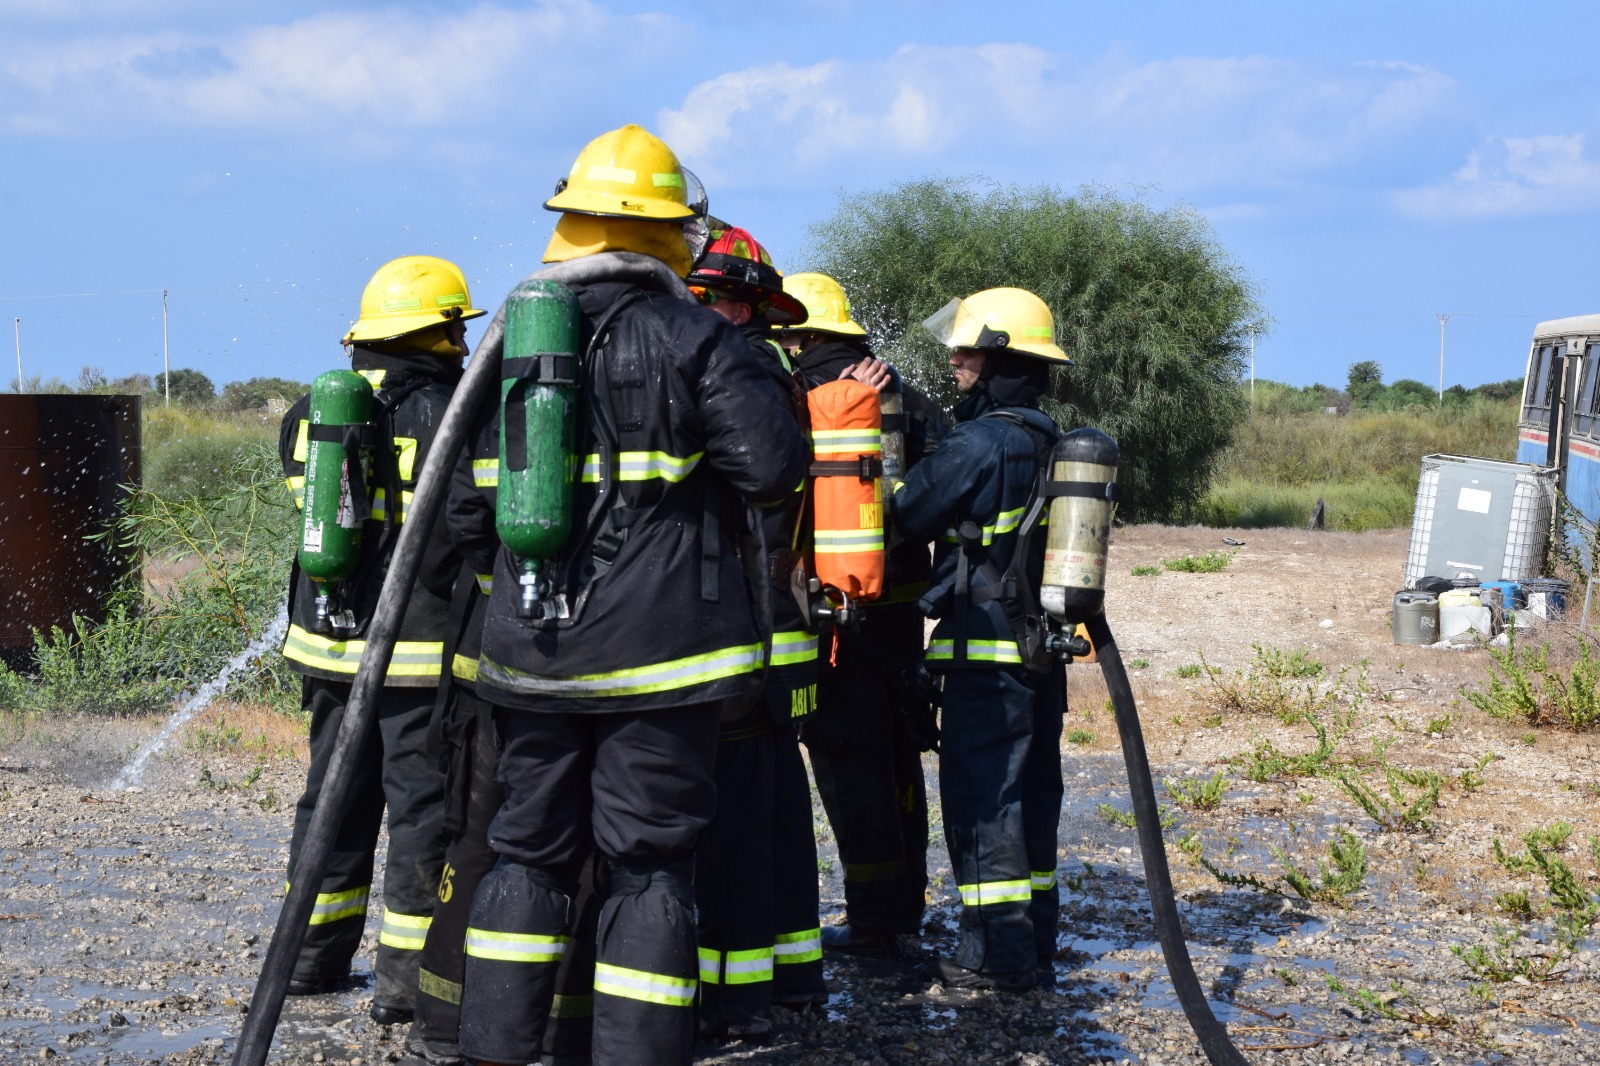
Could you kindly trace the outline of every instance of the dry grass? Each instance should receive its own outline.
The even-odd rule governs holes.
[[[307,721],[299,717],[284,714],[263,704],[222,701],[197,714],[185,727],[183,741],[186,747],[227,755],[232,754],[251,761],[263,756],[272,759],[304,761],[309,757]]]

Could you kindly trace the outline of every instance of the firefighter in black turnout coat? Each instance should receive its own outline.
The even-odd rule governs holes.
[[[939,619],[926,653],[927,668],[942,674],[940,791],[946,838],[962,903],[961,934],[955,957],[937,960],[937,977],[951,987],[1024,990],[1050,974],[1055,951],[1058,902],[1056,841],[1063,785],[1058,748],[1065,705],[1064,672],[1058,662],[1025,663],[1017,636],[1017,606],[1005,592],[1021,520],[1059,430],[1037,404],[1048,388],[1050,365],[1071,365],[1054,340],[1053,319],[1042,299],[1019,288],[997,288],[952,301],[923,324],[951,353],[949,360],[965,398],[955,409],[957,424],[935,453],[912,469],[892,499],[892,520],[909,535],[937,537],[933,581],[920,603],[925,614]],[[1043,566],[1043,538],[1037,538],[1019,576],[1038,588]]]
[[[845,883],[847,923],[821,929],[825,949],[847,955],[894,957],[899,954],[899,935],[919,932],[925,905],[928,810],[920,753],[933,745],[932,710],[926,690],[914,681],[923,653],[924,620],[916,602],[927,589],[931,570],[927,537],[890,542],[886,595],[865,605],[861,628],[840,633],[835,656],[819,663],[816,711],[803,720],[802,733],[817,786],[838,844]],[[836,280],[819,272],[786,276],[783,288],[805,304],[805,323],[780,335],[804,384],[810,389],[864,366],[885,366],[874,359],[863,327],[852,318],[848,298]],[[880,386],[900,395],[902,412],[885,414],[884,434],[903,433],[903,462],[909,466],[933,451],[944,431],[945,419],[939,405],[895,376]]]
[[[763,545],[746,545],[766,558],[760,574],[770,606],[771,652],[761,688],[752,700],[725,710],[716,759],[717,810],[697,855],[695,886],[699,911],[700,1033],[707,1038],[763,1039],[771,1030],[773,1003],[800,1009],[827,1001],[822,971],[816,855],[809,784],[795,732],[816,704],[818,638],[791,593],[790,576],[805,546],[798,543],[804,494],[795,492],[780,505],[762,509]],[[805,307],[783,291],[783,279],[760,244],[744,230],[713,219],[709,243],[688,277],[691,293],[742,331],[775,383],[790,396],[792,424],[799,429],[805,417],[805,394],[781,348],[770,338],[772,325],[794,325],[805,317]]]
[[[344,980],[363,933],[372,879],[374,851],[387,805],[389,843],[371,1015],[382,1023],[409,1021],[417,987],[417,958],[428,928],[442,856],[443,777],[424,750],[440,669],[449,591],[461,567],[440,521],[432,532],[378,701],[378,710],[357,765],[357,773],[288,989],[293,996],[327,992]],[[465,280],[455,264],[430,256],[407,256],[385,264],[373,275],[362,296],[360,317],[343,340],[352,347],[351,366],[375,389],[375,433],[359,566],[340,598],[344,611],[330,621],[317,617],[318,588],[297,567],[290,587],[290,624],[282,654],[304,678],[302,706],[310,713],[311,763],[304,792],[297,804],[291,848],[291,873],[320,792],[391,554],[444,409],[461,374],[466,320],[485,313],[472,308]],[[281,426],[280,454],[290,490],[304,506],[310,396],[290,408]]]
[[[488,830],[498,861],[478,887],[467,933],[460,1049],[479,1064],[536,1061],[555,992],[556,967],[570,944],[569,909],[581,860],[591,841],[609,863],[612,889],[599,918],[593,1004],[594,1063],[687,1063],[692,1059],[697,968],[691,875],[694,849],[716,803],[712,773],[722,704],[745,696],[760,672],[763,643],[734,542],[746,499],[769,504],[793,494],[808,468],[806,443],[758,356],[726,321],[696,304],[682,281],[692,264],[680,225],[689,216],[682,170],[668,147],[638,126],[625,126],[588,144],[546,207],[562,213],[538,274],[574,290],[581,309],[580,407],[573,538],[557,564],[557,593],[568,617],[519,618],[518,562],[494,538],[486,500],[451,499],[451,528],[474,570],[494,574],[477,673],[478,693],[495,705],[505,801]]]

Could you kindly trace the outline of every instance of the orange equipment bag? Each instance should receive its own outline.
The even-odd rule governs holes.
[[[825,383],[807,393],[814,461],[810,470],[813,479],[812,504],[815,577],[824,585],[836,588],[854,601],[871,601],[884,591],[886,562],[882,488],[881,410],[877,391],[863,382],[848,378]]]

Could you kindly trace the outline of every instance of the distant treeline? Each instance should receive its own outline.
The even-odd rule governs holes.
[[[171,404],[190,409],[235,412],[258,410],[276,402],[288,405],[309,391],[309,384],[276,377],[259,377],[225,384],[219,392],[207,374],[191,369],[174,369],[169,374],[135,374],[119,378],[109,378],[99,367],[83,366],[75,383],[34,375],[23,382],[22,392],[35,394],[138,395],[163,403],[170,397]],[[14,378],[11,384],[14,392],[16,383]]]
[[[1418,407],[1438,408],[1441,400],[1438,388],[1413,379],[1401,379],[1389,384],[1383,383],[1380,365],[1374,360],[1355,362],[1349,367],[1346,385],[1342,388],[1321,384],[1297,387],[1262,379],[1255,380],[1254,411],[1260,415],[1300,414],[1333,411],[1342,415],[1352,411],[1402,411]],[[1523,380],[1519,377],[1469,388],[1454,384],[1443,391],[1443,405],[1447,408],[1463,409],[1479,401],[1501,402],[1516,400],[1522,395]]]

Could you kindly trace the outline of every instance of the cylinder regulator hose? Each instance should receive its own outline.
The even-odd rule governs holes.
[[[1156,929],[1177,998],[1209,1061],[1215,1066],[1248,1066],[1248,1062],[1233,1044],[1205,998],[1184,939],[1167,860],[1156,796],[1132,688],[1108,623],[1101,612],[1084,623],[1101,668],[1114,711],[1128,776],[1147,888]]]

